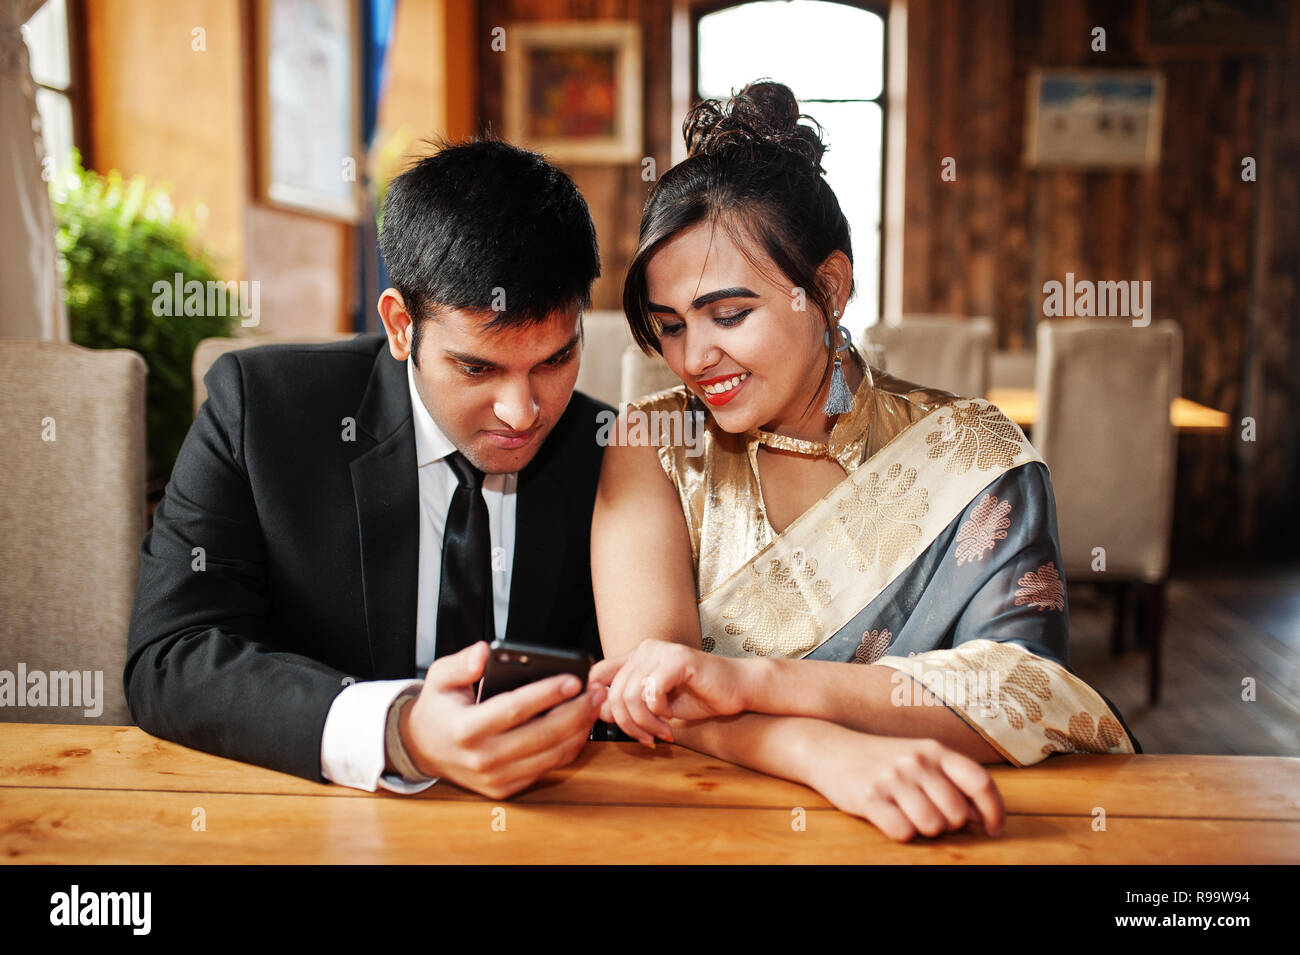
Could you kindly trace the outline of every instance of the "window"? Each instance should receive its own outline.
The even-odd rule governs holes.
[[[67,0],[48,0],[23,27],[23,35],[28,47],[32,77],[36,87],[36,104],[40,117],[46,157],[60,169],[68,162],[74,143],[74,68],[69,37]],[[46,178],[52,175],[47,164]]]
[[[696,84],[699,97],[725,99],[751,81],[765,77],[787,85],[799,99],[801,111],[813,117],[824,129],[828,149],[823,159],[828,179],[850,224],[857,291],[841,321],[856,334],[880,320],[881,240],[885,54],[885,21],[876,13],[849,4],[816,0],[756,0],[700,16],[696,32]]]

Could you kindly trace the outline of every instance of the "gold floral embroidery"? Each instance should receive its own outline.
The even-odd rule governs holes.
[[[1052,610],[1065,611],[1065,588],[1053,561],[1039,567],[1037,571],[1031,572],[1021,576],[1017,581],[1019,585],[1014,602],[1015,606],[1030,605],[1041,611]]]
[[[777,558],[769,561],[765,570],[755,569],[735,593],[734,602],[723,609],[722,617],[731,621],[723,629],[731,636],[746,636],[741,648],[747,652],[765,656],[769,655],[792,656],[804,653],[816,646],[823,624],[817,612],[831,601],[829,581],[817,578],[817,560],[806,557],[802,549],[791,552],[789,566]]]
[[[1108,714],[1103,714],[1095,723],[1090,713],[1083,711],[1069,718],[1067,732],[1051,728],[1046,729],[1044,734],[1050,742],[1041,749],[1046,756],[1055,753],[1108,753],[1121,746],[1126,737],[1121,725]]]
[[[1006,713],[1009,722],[1015,729],[1021,729],[1027,722],[1039,722],[1044,714],[1039,702],[1051,699],[1050,678],[1044,669],[1026,661],[1017,664],[1000,683],[1001,699],[997,700],[998,708]],[[1005,697],[1010,697],[1014,704],[1010,703]]]
[[[1042,719],[1043,711],[1040,703],[1051,699],[1050,676],[1044,668],[1024,659],[1013,649],[997,643],[969,659],[970,668],[977,671],[984,670],[998,674],[998,698],[994,701],[997,711],[1003,714],[1014,729],[1023,729],[1027,722],[1037,722]],[[1008,672],[1003,672],[1013,663]]]
[[[920,656],[930,658],[927,663],[934,666],[949,666],[974,672],[997,676],[997,697],[989,702],[992,715],[1002,714],[1014,729],[1021,730],[1027,723],[1040,721],[1044,715],[1041,703],[1052,698],[1050,675],[1044,668],[1034,663],[1015,648],[997,643],[990,644],[967,652],[945,651],[928,651]]]
[[[972,464],[980,470],[1009,467],[1019,452],[1024,439],[1019,427],[1002,413],[997,407],[983,402],[957,402],[950,405],[949,413],[937,418],[942,430],[928,434],[925,440],[930,447],[928,453],[931,460],[946,456],[945,469],[948,473],[968,471]]]
[[[998,498],[986,493],[971,514],[970,518],[959,529],[956,539],[957,543],[956,556],[958,566],[967,561],[981,560],[993,547],[996,541],[1007,539],[1010,522],[1008,515],[1011,509],[1011,502],[1004,500],[999,502]]]
[[[1054,661],[1037,656],[1017,644],[1002,644],[979,638],[952,649],[922,652],[913,660],[887,656],[880,664],[907,674],[939,694],[954,697],[943,701],[952,707],[1017,766],[1031,765],[1057,752],[1134,753],[1134,749],[1116,714],[1097,693]],[[962,679],[950,684],[947,677],[967,675],[965,694],[961,693]],[[941,683],[934,680],[936,675],[946,677]],[[1053,728],[1066,724],[1066,730]]]
[[[863,633],[862,639],[855,651],[852,663],[863,664],[870,664],[885,655],[887,650],[894,638],[889,629],[872,629]]]
[[[915,522],[926,514],[929,508],[927,489],[915,487],[917,471],[894,462],[886,471],[883,480],[878,473],[870,472],[862,482],[854,482],[850,494],[841,496],[834,516],[823,525],[823,531],[829,534],[827,545],[832,550],[846,550],[845,558],[849,566],[861,572],[878,561],[885,566],[913,559],[916,545],[922,535],[921,527]]]

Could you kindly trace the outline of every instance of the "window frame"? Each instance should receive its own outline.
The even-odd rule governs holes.
[[[64,89],[37,81],[34,76],[29,77],[35,90],[43,90],[67,99],[71,122],[72,146],[80,152],[83,166],[88,169],[93,168],[93,154],[88,107],[88,57],[85,26],[86,20],[85,0],[65,0],[66,24],[65,42],[67,47],[69,74],[68,84]]]
[[[885,249],[887,169],[889,150],[889,122],[890,30],[889,26],[890,8],[889,0],[820,0],[870,12],[880,17],[884,24],[882,38],[882,82],[880,91],[875,98],[835,99],[800,99],[800,103],[837,102],[875,103],[881,111],[880,178],[879,208],[880,212],[879,239],[875,264],[878,278],[877,284],[876,321],[882,324],[885,320]],[[713,13],[745,5],[756,0],[689,0],[689,86],[693,104],[704,98],[699,90],[699,25],[702,18]],[[855,255],[855,266],[861,260]]]

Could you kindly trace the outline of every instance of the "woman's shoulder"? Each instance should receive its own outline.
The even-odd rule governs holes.
[[[666,411],[684,411],[688,409],[691,403],[691,394],[688,388],[683,384],[646,395],[625,403],[624,408],[643,412]]]
[[[914,383],[873,368],[869,402],[858,409],[850,426],[865,444],[862,459],[869,459],[913,426],[936,410],[961,400],[959,396],[943,390]]]
[[[913,423],[941,408],[952,406],[973,409],[974,413],[984,418],[996,418],[1022,437],[1023,433],[1011,418],[996,405],[982,397],[965,396],[933,387],[914,383],[879,371],[874,371],[874,389],[877,401],[888,405],[892,416],[907,423]]]
[[[911,420],[918,420],[939,407],[963,400],[962,396],[937,388],[916,383],[873,369],[873,387],[878,399],[889,403],[897,412],[901,411]]]
[[[631,445],[647,445],[656,449],[660,466],[680,489],[699,484],[717,466],[719,455],[732,453],[743,439],[716,433],[710,416],[703,405],[684,384],[627,401],[622,408],[617,434],[619,439]]]

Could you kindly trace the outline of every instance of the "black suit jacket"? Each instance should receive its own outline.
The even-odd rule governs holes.
[[[320,745],[326,714],[348,681],[415,677],[419,510],[413,419],[405,367],[392,358],[382,335],[323,345],[265,346],[222,355],[205,378],[209,394],[186,439],[145,541],[123,676],[131,715],[145,731],[194,748],[320,781]],[[507,640],[583,649],[600,658],[589,563],[590,524],[602,451],[596,440],[596,413],[610,407],[578,392],[519,480]]]

